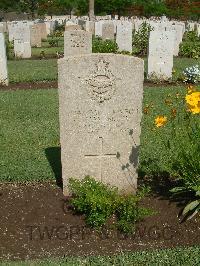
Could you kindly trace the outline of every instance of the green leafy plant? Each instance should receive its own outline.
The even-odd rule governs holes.
[[[144,22],[143,22],[140,28],[137,32],[133,31],[133,54],[137,55],[141,55],[142,56],[147,54],[148,42],[149,36],[149,32],[153,29],[148,23]]]
[[[7,40],[6,43],[6,54],[8,59],[12,58],[11,57],[11,51],[13,51],[14,47],[14,42],[11,42]]]
[[[58,47],[58,42],[59,42],[58,38],[53,38],[52,36],[52,38],[48,40],[49,45],[52,47]]]
[[[171,163],[169,170],[171,176],[175,178],[175,184],[171,191],[172,195],[177,197],[181,200],[189,200],[189,204],[184,209],[182,213],[183,219],[191,218],[200,211],[200,139],[200,122],[199,118],[200,112],[200,92],[194,86],[189,86],[187,94],[182,98],[177,98],[175,102],[170,100],[170,110],[171,115],[163,116],[158,116],[155,120],[156,127],[160,128],[164,126],[168,127],[171,133],[168,133],[169,137],[166,136],[165,141],[165,148],[169,151],[169,155]],[[169,103],[167,99],[164,102]]]
[[[152,214],[152,211],[139,207],[138,204],[142,197],[144,197],[143,190],[141,194],[135,195],[132,194],[128,195],[120,195],[117,188],[109,186],[97,181],[91,177],[87,176],[81,181],[71,178],[69,181],[69,188],[73,195],[70,201],[76,213],[80,213],[85,215],[86,224],[97,229],[105,225],[109,218],[115,216],[117,220],[117,228],[124,232],[128,233],[133,231],[135,223],[143,218],[148,215]]]
[[[195,31],[189,31],[191,32],[186,32],[184,36],[182,44],[181,43],[180,48],[179,55],[182,56],[197,59],[199,58],[200,54],[200,38]]]
[[[118,51],[118,46],[116,42],[112,40],[105,40],[105,41],[100,38],[93,38],[93,40],[92,49],[93,53],[117,53]]]

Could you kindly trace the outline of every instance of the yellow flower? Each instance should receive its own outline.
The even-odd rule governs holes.
[[[158,116],[155,120],[156,127],[161,127],[166,124],[167,120],[167,117],[165,116]]]
[[[190,94],[187,94],[185,98],[188,108],[189,112],[194,113],[192,114],[196,114],[200,113],[200,92],[194,92]]]

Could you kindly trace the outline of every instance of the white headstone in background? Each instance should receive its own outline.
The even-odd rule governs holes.
[[[93,21],[86,21],[85,30],[88,32],[92,33],[93,36],[95,33],[95,22]]]
[[[6,49],[5,45],[5,41],[3,33],[0,33],[0,84],[3,85],[8,85],[8,77],[7,64]]]
[[[88,32],[81,30],[77,30],[73,31],[65,31],[64,36],[64,55],[65,57],[75,55],[84,54],[88,54],[92,53],[92,34]]]
[[[176,22],[178,23],[173,23],[172,28],[173,31],[175,31],[175,35],[174,48],[174,56],[178,56],[179,52],[180,45],[182,42],[183,37],[184,33],[184,27],[183,23],[180,23]]]
[[[44,23],[40,23],[36,24],[38,25],[41,36],[42,41],[43,40],[46,40],[47,38],[47,31],[46,24]]]
[[[127,51],[131,53],[132,53],[132,23],[128,21],[121,21],[121,23],[117,25],[116,41],[118,45],[119,49],[119,51]]]
[[[200,24],[198,23],[197,22],[195,26],[195,30],[196,32],[198,37],[200,37]]]
[[[39,30],[38,24],[35,24],[31,26],[30,27],[31,42],[31,46],[34,47],[41,47],[42,45],[41,39],[40,28]]]
[[[172,78],[173,61],[174,43],[174,31],[159,31],[155,30],[157,31],[151,31],[150,34],[149,38],[148,57],[148,79],[168,80],[168,79]]]
[[[21,27],[17,29],[17,32],[15,36],[14,43],[14,49],[15,57],[20,58],[31,58],[31,43],[30,28],[27,26],[23,27]]]
[[[99,21],[95,22],[95,36],[100,37],[102,37],[102,26],[104,22],[102,19],[101,21]]]
[[[114,24],[111,22],[105,22],[102,26],[102,39],[105,40],[114,40]]]

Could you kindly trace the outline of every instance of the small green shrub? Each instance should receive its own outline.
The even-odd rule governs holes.
[[[200,39],[195,31],[190,31],[192,32],[186,32],[184,36],[182,44],[181,43],[180,48],[179,55],[181,56],[198,59],[200,56]]]
[[[200,42],[184,42],[180,45],[180,49],[179,54],[180,56],[192,58],[197,59],[200,57]]]
[[[56,31],[60,32],[64,32],[65,30],[65,24],[61,24],[55,23],[55,27],[54,29],[55,33]]]
[[[53,38],[53,37],[49,40],[48,41],[49,45],[52,47],[58,47],[58,41],[60,41],[56,38]]]
[[[80,213],[85,215],[86,224],[97,229],[106,224],[106,223],[113,215],[116,216],[117,221],[116,226],[122,231],[127,233],[133,231],[135,223],[139,220],[152,213],[152,212],[146,209],[138,207],[138,203],[144,195],[140,194],[136,195],[120,195],[117,188],[108,186],[100,182],[99,182],[88,176],[81,181],[71,178],[69,182],[69,187],[71,192],[73,196],[70,201],[76,213]]]
[[[185,32],[184,36],[183,37],[183,41],[192,42],[199,42],[200,40],[200,36],[199,38],[196,31],[188,31],[190,32]]]
[[[142,56],[147,54],[148,43],[149,37],[149,32],[153,29],[148,23],[144,22],[143,22],[141,27],[137,32],[133,31],[133,54],[137,55],[141,55]]]
[[[93,40],[92,49],[93,53],[117,53],[118,51],[118,46],[116,42],[112,40],[106,40],[104,41],[100,38],[93,38]]]
[[[6,43],[6,51],[7,59],[10,59],[11,55],[11,52],[14,48],[14,43],[7,40]]]

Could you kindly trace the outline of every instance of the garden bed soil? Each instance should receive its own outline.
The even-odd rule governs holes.
[[[0,85],[0,91],[15,90],[28,90],[45,89],[58,88],[58,82],[56,81],[42,81],[38,82],[31,82],[15,83],[11,83],[7,86],[4,86]]]
[[[30,90],[43,89],[50,89],[52,88],[57,89],[58,87],[58,82],[56,81],[39,81],[37,82],[31,82],[15,83],[11,83],[7,86],[4,86],[0,85],[0,91],[15,90],[27,90],[32,89]],[[166,88],[169,87],[174,86],[172,87],[178,86],[176,87],[182,86],[186,86],[185,83],[171,83],[165,82],[161,83],[145,82],[144,83],[144,87],[166,87]]]
[[[0,260],[18,260],[64,256],[78,255],[82,256],[89,255],[109,255],[129,251],[145,250],[165,248],[170,248],[180,246],[191,246],[200,244],[200,229],[199,216],[190,221],[180,223],[178,215],[182,207],[178,207],[176,203],[156,195],[145,198],[142,202],[143,206],[151,208],[157,212],[154,216],[148,217],[136,225],[136,233],[128,237],[120,233],[113,228],[111,221],[102,231],[98,232],[88,228],[85,225],[83,216],[74,215],[68,207],[66,200],[62,194],[62,189],[58,187],[53,183],[17,184],[3,183],[0,186],[0,198],[1,202],[0,211]]]

